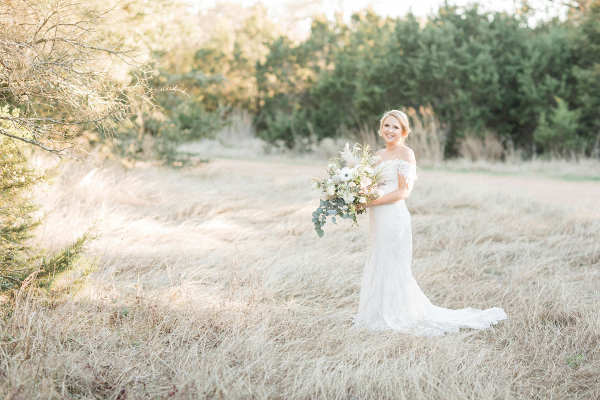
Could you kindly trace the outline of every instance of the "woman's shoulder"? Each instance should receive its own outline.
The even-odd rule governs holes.
[[[416,158],[413,150],[409,148],[410,147],[404,145],[397,149],[396,152],[395,157],[416,165]]]

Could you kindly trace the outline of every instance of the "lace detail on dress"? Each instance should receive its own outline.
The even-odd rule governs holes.
[[[411,163],[401,159],[392,159],[391,162],[395,164],[399,174],[403,176],[404,178],[409,179],[414,181],[418,179],[416,172],[417,166]]]
[[[369,215],[369,248],[362,279],[358,311],[352,319],[356,325],[375,330],[395,330],[419,335],[430,336],[441,335],[447,332],[457,332],[462,328],[485,329],[506,318],[506,313],[501,308],[495,307],[484,310],[469,308],[455,310],[439,307],[432,304],[421,290],[414,278],[411,271],[412,249],[411,219],[404,200],[396,203],[370,207],[367,211]],[[392,159],[380,163],[376,168],[382,179],[380,186],[385,195],[398,189],[400,176],[410,182],[409,187],[417,178],[415,165],[400,159]]]

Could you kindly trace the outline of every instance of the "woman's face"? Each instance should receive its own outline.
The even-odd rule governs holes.
[[[384,121],[382,125],[381,131],[383,139],[387,142],[391,144],[401,140],[402,134],[402,127],[399,121],[396,117],[389,115]]]

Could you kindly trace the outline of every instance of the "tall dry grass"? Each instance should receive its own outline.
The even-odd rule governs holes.
[[[412,130],[407,140],[407,145],[414,150],[420,168],[457,172],[479,172],[507,175],[523,175],[574,180],[600,180],[600,160],[595,149],[591,157],[576,155],[569,159],[552,157],[527,157],[522,149],[515,148],[513,142],[500,139],[491,132],[485,132],[483,136],[471,135],[458,142],[459,157],[450,159],[444,157],[448,127],[441,124],[429,109],[420,106],[419,110],[410,108],[406,111],[410,119]],[[289,149],[281,143],[269,143],[257,137],[250,114],[239,110],[234,115],[231,125],[226,127],[212,139],[206,139],[181,145],[178,149],[184,152],[197,155],[204,159],[219,158],[258,160],[268,159],[274,162],[303,162],[312,161],[319,165],[324,161],[338,154],[346,143],[368,144],[371,148],[377,150],[385,147],[383,140],[376,134],[377,126],[364,123],[354,130],[342,127],[337,138],[325,138],[319,141],[313,136],[301,139],[293,149]]]
[[[366,218],[360,218],[360,227],[326,225],[324,239],[316,237],[309,216],[317,204],[317,194],[310,192],[308,179],[322,170],[305,164],[218,160],[201,167],[179,171],[145,167],[126,170],[116,165],[98,169],[79,164],[68,164],[58,183],[40,195],[47,209],[54,210],[38,240],[46,247],[57,248],[96,221],[103,235],[88,251],[100,261],[85,288],[62,300],[49,300],[26,292],[11,315],[5,313],[0,330],[0,396],[9,399],[90,398],[125,399],[269,398],[406,399],[591,399],[600,397],[600,279],[600,211],[556,207],[503,191],[455,185],[422,172],[407,203],[412,216],[414,253],[413,271],[422,289],[436,305],[453,308],[501,306],[510,318],[491,329],[430,338],[415,337],[393,332],[377,333],[356,329],[349,321],[357,306],[367,240]]]

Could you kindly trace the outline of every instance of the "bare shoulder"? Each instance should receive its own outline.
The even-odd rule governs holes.
[[[384,157],[384,155],[386,151],[386,149],[381,149],[377,151],[376,150],[375,155],[380,157],[382,160]]]
[[[416,158],[413,150],[406,146],[403,146],[398,149],[398,158],[400,158],[406,161],[416,165]]]

